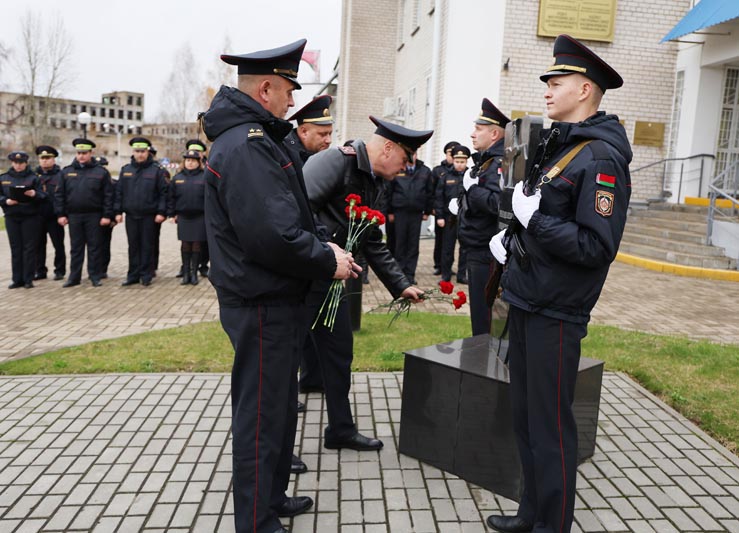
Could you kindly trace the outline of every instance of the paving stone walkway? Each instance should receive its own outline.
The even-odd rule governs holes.
[[[233,532],[233,505],[230,493],[230,376],[204,374],[49,376],[0,377],[0,533],[53,532]],[[739,531],[739,460],[708,436],[622,374],[605,373],[596,454],[579,469],[575,532],[607,532]],[[351,394],[360,431],[380,436],[387,446],[380,454],[323,450],[320,438],[325,421],[322,395],[306,396],[308,412],[301,416],[297,447],[311,471],[294,479],[290,492],[315,497],[315,511],[285,522],[292,532],[362,533],[483,532],[485,515],[516,509],[514,503],[398,453],[402,373],[356,373]],[[174,226],[164,225],[160,274],[151,287],[120,288],[125,271],[125,233],[116,229],[111,277],[100,289],[88,285],[62,290],[61,282],[41,281],[31,290],[6,291],[2,301],[4,327],[0,337],[0,358],[19,357],[92,340],[217,319],[217,304],[210,284],[181,288],[174,276],[180,262]],[[615,263],[592,321],[644,331],[739,343],[739,323],[730,317],[739,293],[739,284],[675,277]],[[364,307],[367,311],[390,299],[373,275],[365,288]],[[432,242],[424,239],[418,277],[421,287],[436,285],[429,260]],[[10,265],[6,235],[0,231],[0,264]],[[419,309],[452,314],[450,306],[431,307],[429,302]]]

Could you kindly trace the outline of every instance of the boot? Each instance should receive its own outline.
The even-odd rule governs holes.
[[[190,283],[191,273],[190,268],[192,252],[181,252],[183,268],[183,275],[181,280],[180,285],[186,285]]]
[[[189,282],[193,285],[198,285],[198,268],[200,261],[200,252],[193,252],[191,257],[190,274]]]

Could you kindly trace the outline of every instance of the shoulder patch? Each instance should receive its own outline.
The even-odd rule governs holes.
[[[614,194],[610,192],[606,191],[599,190],[596,191],[595,206],[595,211],[600,215],[604,217],[609,217],[613,214],[614,200]]]
[[[250,128],[248,134],[247,133],[247,138],[253,138],[257,137],[260,138],[264,136],[264,134],[261,128]]]
[[[358,154],[353,146],[340,146],[342,147],[338,147],[338,148],[344,155],[349,156],[355,156]]]

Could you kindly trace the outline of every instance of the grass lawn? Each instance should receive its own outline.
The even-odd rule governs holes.
[[[591,326],[583,345],[583,356],[605,360],[607,369],[626,372],[736,453],[739,445],[739,347],[732,345],[720,345],[678,337],[659,336],[627,331],[611,327]],[[107,341],[101,341],[0,364],[0,375],[147,372],[231,372],[232,349],[218,322],[146,333]],[[360,371],[394,371],[403,369],[402,351],[470,336],[469,318],[464,316],[443,316],[413,311],[409,316],[401,318],[388,328],[389,316],[384,314],[365,314],[362,320],[362,329],[355,337],[355,355],[353,369]]]

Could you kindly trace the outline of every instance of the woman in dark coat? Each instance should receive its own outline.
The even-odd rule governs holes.
[[[38,241],[41,230],[40,205],[47,195],[41,189],[40,179],[28,166],[29,155],[25,152],[15,151],[8,155],[13,167],[0,176],[0,205],[5,213],[6,228],[11,249],[12,267],[12,282],[8,288],[13,289],[21,287],[32,288],[36,265]]]
[[[204,217],[204,193],[205,189],[204,172],[201,163],[201,153],[195,150],[187,150],[183,156],[184,169],[172,178],[169,190],[170,194],[169,198],[168,215],[173,217],[178,226],[178,238],[181,242],[182,263],[184,268],[181,285],[191,284],[198,285],[198,267],[200,260],[200,254],[206,240]]]

